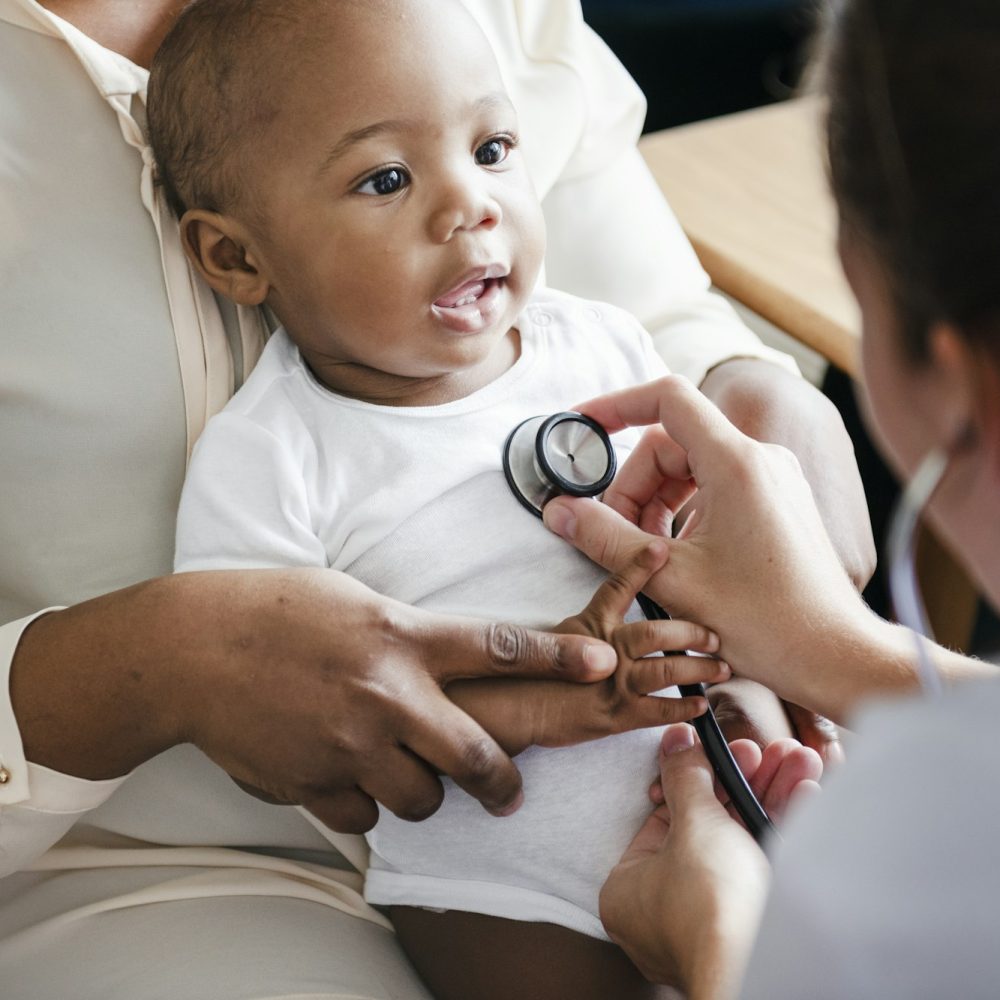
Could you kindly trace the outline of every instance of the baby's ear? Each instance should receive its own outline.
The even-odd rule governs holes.
[[[193,209],[186,212],[180,221],[181,238],[186,253],[194,267],[214,290],[240,305],[257,306],[265,300],[270,287],[267,279],[255,265],[252,255],[247,252],[245,233],[239,223],[227,216],[203,209]]]

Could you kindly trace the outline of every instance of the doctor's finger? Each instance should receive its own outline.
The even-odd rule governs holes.
[[[494,815],[507,815],[519,808],[522,800],[520,774],[516,766],[493,738],[439,690],[430,697],[411,706],[411,711],[401,730],[401,742],[419,758],[450,778]]]
[[[756,742],[746,739],[738,739],[730,742],[729,747],[738,768],[752,785],[752,780],[760,765],[762,754],[760,747]],[[730,803],[729,796],[716,777],[712,783],[717,798],[727,809],[734,819],[738,819],[738,815]],[[649,789],[649,797],[657,806],[664,802],[662,779],[658,776]]]
[[[738,455],[747,438],[687,379],[681,376],[667,376],[659,380],[606,395],[579,405],[577,409],[596,420],[610,432],[629,426],[661,425],[687,456],[687,463],[695,479],[702,485],[701,474],[711,475],[716,461],[729,455]]]
[[[602,503],[591,499],[560,497],[548,502],[543,511],[543,519],[548,528],[568,541],[594,562],[613,572],[618,571],[634,558],[637,552],[657,537],[644,532]],[[661,539],[667,546],[670,554],[664,567],[657,571],[643,589],[652,598],[668,609],[672,606],[675,587],[671,581],[676,574],[672,565],[677,542],[669,539]],[[689,589],[696,581],[688,580]]]
[[[597,500],[562,496],[552,500],[543,508],[543,520],[547,528],[577,547],[593,561],[612,572],[620,572],[635,559],[638,553],[658,537],[645,532],[602,503]]]
[[[716,796],[712,769],[691,726],[670,726],[663,734],[659,759],[660,775],[665,804],[670,812],[672,824],[678,826],[691,823],[696,825],[719,817],[726,818],[724,807]]]
[[[603,497],[605,503],[633,523],[639,524],[643,514],[654,499],[671,514],[675,514],[695,490],[688,465],[686,452],[672,439],[660,425],[647,428],[638,444],[624,462]]]

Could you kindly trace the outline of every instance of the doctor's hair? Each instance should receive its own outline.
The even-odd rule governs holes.
[[[970,342],[1000,352],[1000,102],[997,98],[997,68],[1000,57],[1000,2],[996,0],[836,0],[831,8],[821,56],[820,77],[829,99],[827,130],[830,177],[843,228],[870,246],[889,285],[906,354],[915,364],[928,360],[928,334],[935,323],[950,322]]]
[[[156,165],[157,182],[178,219],[191,207],[223,212],[239,207],[257,213],[257,206],[243,196],[258,156],[278,156],[282,150],[267,146],[267,129],[280,116],[289,81],[309,58],[328,58],[329,32],[318,31],[320,20],[343,7],[371,5],[372,0],[195,0],[184,8],[154,56],[147,91],[147,127]]]

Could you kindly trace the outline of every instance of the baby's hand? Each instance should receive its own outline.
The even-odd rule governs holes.
[[[678,620],[623,622],[623,618],[648,580],[663,566],[667,555],[666,546],[653,542],[639,553],[630,565],[604,582],[584,610],[559,624],[554,631],[595,636],[611,643],[619,654],[617,671],[605,681],[578,686],[580,690],[563,705],[563,718],[555,722],[550,719],[541,720],[537,743],[548,746],[565,745],[560,734],[579,731],[589,722],[599,729],[592,738],[632,729],[686,721],[704,713],[708,705],[703,697],[654,697],[652,693],[677,684],[716,683],[730,678],[730,667],[710,656],[719,648],[718,637],[701,625]],[[684,656],[684,650],[706,654],[702,656]]]
[[[731,675],[728,666],[709,656],[662,655],[663,650],[690,650],[710,654],[718,648],[718,638],[702,626],[676,620],[623,623],[623,618],[640,590],[666,559],[667,547],[654,541],[624,571],[607,579],[584,610],[556,627],[555,631],[597,636],[613,644],[619,655],[617,671],[607,680],[587,684],[555,681],[481,680],[453,682],[446,688],[447,695],[476,720],[513,756],[532,745],[562,747],[632,730],[690,720],[708,708],[705,698],[656,697],[651,693],[676,684],[723,681]]]
[[[644,621],[625,624],[622,620],[638,593],[667,558],[667,547],[652,541],[623,571],[605,580],[584,610],[556,626],[553,631],[597,636],[611,643],[618,652],[618,666],[609,679],[588,684],[556,681],[494,680],[455,681],[445,689],[448,697],[475,719],[512,756],[531,746],[561,747],[639,729],[684,722],[704,713],[709,703],[703,698],[656,697],[651,693],[676,684],[712,683],[729,679],[729,667],[709,655],[720,647],[718,637],[702,626],[680,621]],[[688,657],[679,652],[663,655],[663,650],[686,650],[708,654]]]

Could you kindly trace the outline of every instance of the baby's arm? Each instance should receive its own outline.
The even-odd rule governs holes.
[[[565,746],[639,728],[653,727],[689,720],[706,711],[704,698],[654,697],[652,693],[677,684],[725,681],[730,675],[728,667],[710,656],[661,655],[663,650],[689,650],[710,654],[718,647],[718,639],[705,628],[681,620],[623,623],[622,619],[638,593],[666,558],[666,547],[653,542],[621,573],[612,576],[599,588],[585,610],[557,626],[555,631],[592,635],[614,644],[619,656],[617,671],[608,680],[587,684],[507,680],[454,682],[445,690],[451,699],[483,726],[511,756],[533,745],[552,747]]]

